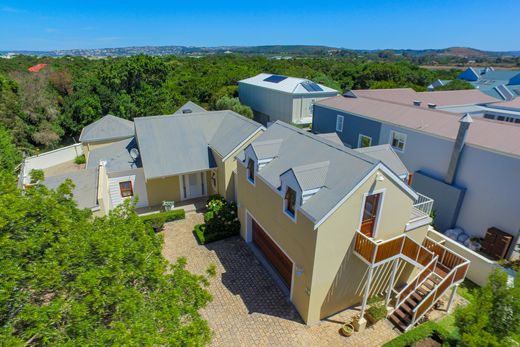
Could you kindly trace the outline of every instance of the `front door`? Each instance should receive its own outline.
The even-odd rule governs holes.
[[[206,189],[205,185],[206,179],[205,180],[206,175],[202,171],[197,173],[187,174],[182,176],[183,199],[190,199],[205,196],[206,194]]]
[[[379,208],[381,193],[376,194],[368,195],[365,200],[361,225],[361,233],[369,237],[374,237],[375,226],[377,221],[377,216]]]

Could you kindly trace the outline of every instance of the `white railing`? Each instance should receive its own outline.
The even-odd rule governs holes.
[[[413,205],[413,209],[416,215],[423,215],[429,216],[431,213],[433,206],[433,204],[434,200],[422,194],[418,193],[418,198],[414,204]]]

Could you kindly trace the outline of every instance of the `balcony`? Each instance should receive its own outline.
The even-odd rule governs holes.
[[[434,200],[422,194],[418,193],[418,198],[414,204],[413,203],[412,211],[410,219],[410,221],[415,221],[423,218],[430,217],[431,212],[433,207],[433,204]]]
[[[369,272],[363,300],[361,317],[363,315],[372,279],[372,272],[375,267],[399,258],[411,264],[420,269],[417,275],[399,292],[395,291],[393,287],[397,262],[394,262],[394,267],[386,294],[386,304],[390,303],[391,295],[395,294],[394,298],[395,302],[394,309],[388,318],[401,330],[407,330],[415,325],[449,289],[453,289],[448,307],[450,307],[457,287],[465,278],[470,262],[441,244],[427,237],[419,244],[404,234],[385,241],[378,242],[357,231],[355,236],[354,253],[369,266]]]

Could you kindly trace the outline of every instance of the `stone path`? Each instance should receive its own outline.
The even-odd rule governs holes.
[[[194,225],[203,222],[202,214],[188,213],[185,220],[168,223],[163,233],[165,242],[163,253],[166,258],[173,262],[178,257],[183,256],[187,258],[187,269],[193,273],[204,274],[209,264],[217,265],[217,276],[211,280],[210,291],[215,298],[202,312],[214,333],[211,346],[334,346],[338,345],[349,346],[377,346],[399,335],[387,320],[382,321],[360,333],[356,333],[348,338],[340,336],[338,332],[342,324],[356,314],[357,310],[346,310],[314,326],[308,327],[303,323],[296,310],[256,258],[241,238],[234,237],[204,246],[198,245],[192,231]]]

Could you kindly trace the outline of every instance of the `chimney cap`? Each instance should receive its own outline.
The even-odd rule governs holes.
[[[469,113],[464,114],[460,119],[459,122],[464,123],[471,123],[473,122],[472,118]]]

